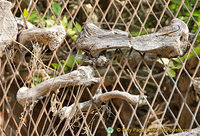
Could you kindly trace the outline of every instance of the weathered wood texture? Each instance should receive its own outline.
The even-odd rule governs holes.
[[[68,120],[72,119],[70,118],[81,112],[78,111],[81,110],[83,112],[88,110],[92,103],[92,109],[94,109],[96,105],[97,107],[101,105],[102,102],[108,101],[114,98],[116,98],[127,101],[128,102],[131,104],[135,105],[138,104],[139,106],[147,104],[146,103],[144,97],[146,98],[146,96],[141,97],[138,95],[133,95],[127,92],[123,92],[116,90],[113,91],[104,93],[102,93],[100,92],[95,94],[91,100],[80,103],[77,104],[79,105],[75,105],[75,103],[69,106],[66,106],[61,109],[59,113],[59,117],[62,119],[66,118]]]
[[[37,100],[41,99],[52,91],[56,91],[57,89],[69,86],[80,85],[84,85],[86,86],[91,84],[100,82],[100,78],[95,78],[93,68],[89,66],[81,66],[81,67],[67,74],[63,75],[53,78],[46,80],[43,82],[39,84],[34,87],[29,89],[25,87],[20,88],[17,93],[17,100],[23,107],[25,104],[29,104],[28,105],[34,102],[37,102]]]
[[[10,2],[2,0],[0,0],[0,50],[2,51],[7,47],[10,45],[11,45],[12,41],[15,41],[17,37],[18,30],[17,28],[17,24],[15,19],[11,11],[12,4]]]
[[[22,30],[20,35],[19,37],[19,41],[21,44],[25,44],[30,41],[36,41],[40,43],[43,43],[44,45],[48,45],[50,50],[55,50],[61,42],[65,36],[66,34],[64,27],[61,25],[57,25],[47,28],[34,28]]]
[[[101,52],[108,49],[127,48],[132,48],[138,51],[148,53],[153,53],[166,57],[172,57],[181,56],[185,53],[187,49],[189,44],[188,39],[189,35],[189,31],[187,25],[182,21],[178,19],[173,19],[170,25],[162,28],[158,32],[141,36],[136,37],[132,37],[126,32],[118,30],[113,30],[109,31],[107,30],[103,30],[99,28],[93,24],[90,23],[85,25],[85,26],[80,34],[78,40],[77,38],[76,46],[77,48],[82,50],[86,50],[90,52],[92,56],[96,56],[97,55]]]

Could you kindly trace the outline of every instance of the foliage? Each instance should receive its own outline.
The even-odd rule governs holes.
[[[36,11],[32,11],[30,14],[27,10],[28,9],[24,9],[23,14],[24,18],[26,18],[28,22],[32,23],[33,24],[38,24],[39,22],[39,18]],[[22,19],[22,16],[21,17]]]
[[[61,60],[61,66],[58,64],[59,63],[53,63],[51,64],[53,68],[59,71],[61,71],[61,67],[62,66],[63,68],[64,66],[64,72],[68,70],[70,68],[71,69],[75,63],[75,61],[76,60],[77,63],[79,64],[81,60],[79,59],[77,59],[73,58],[75,57],[71,55],[67,61],[67,63],[65,60]]]
[[[31,87],[35,87],[34,86],[39,84],[42,80],[42,77],[33,77],[33,83],[31,83]]]
[[[197,55],[200,56],[200,46],[196,46],[198,47],[194,47],[193,50],[192,49],[190,53],[189,51],[189,56],[187,52],[184,56],[178,58],[174,58],[171,60],[170,60],[166,58],[162,58],[162,60],[158,60],[158,62],[165,65],[166,66],[168,66],[168,71],[170,75],[170,76],[174,77],[176,76],[176,72],[173,70],[180,69],[182,66],[182,64],[186,59],[189,60],[193,57],[196,57]]]
[[[163,64],[164,62],[164,65],[168,65],[168,71],[171,76],[174,77],[176,76],[176,72],[173,70],[178,69],[180,69],[182,66],[182,64],[186,59],[189,60],[193,57],[200,56],[200,45],[196,46],[198,47],[193,47],[193,48],[189,54],[187,52],[184,56],[177,58],[173,58],[173,59],[171,62],[169,59],[165,58],[162,59],[162,63],[160,60],[159,62]],[[190,30],[190,32],[194,33],[198,32],[198,27],[200,24],[200,10],[195,10],[193,14],[193,18],[194,18],[196,23],[191,23],[188,25]],[[179,0],[171,0],[171,3],[169,7],[174,13],[178,12],[178,8],[181,4],[181,1]],[[180,10],[178,17],[185,22],[188,20],[190,15],[188,11],[187,10],[183,10],[186,8]],[[189,1],[184,1],[185,6],[190,10],[190,12],[192,11],[194,4],[197,1],[195,0],[191,0]],[[198,36],[196,40],[197,44],[198,43],[200,42],[200,36]],[[196,9],[200,9],[200,3],[197,3]]]
[[[170,9],[175,13],[177,13],[179,8],[178,8],[181,4],[183,8],[181,8],[179,13],[178,18],[179,18],[185,22],[187,22],[190,16],[190,14],[188,11],[189,10],[191,13],[195,4],[196,0],[190,0],[184,1],[184,5],[182,5],[182,1],[180,0],[171,0],[171,2],[169,6]],[[200,2],[198,2],[196,6],[196,9],[199,9],[199,10],[195,10],[192,15],[195,21],[195,22],[192,21],[192,17],[191,20],[188,25],[190,30],[190,32],[195,33],[198,31],[198,26],[200,26],[200,6]],[[196,42],[200,42],[200,36],[198,36]],[[188,7],[188,10],[187,9]]]
[[[158,62],[166,66],[165,68],[164,66],[164,70],[166,67],[168,70],[167,76],[168,75],[172,76],[170,77],[175,77],[176,76],[176,72],[173,70],[178,69],[182,68],[181,67],[181,65],[177,65],[172,61],[167,58],[160,58],[162,59],[158,60]]]
[[[64,16],[61,21],[62,24],[66,30],[67,35],[71,37],[75,42],[78,37],[78,31],[79,33],[82,29],[82,26],[77,22],[75,22],[75,26],[74,28],[71,22],[72,21],[68,21],[66,16]]]
[[[56,2],[53,2],[52,5],[52,9],[55,15],[58,16],[61,10],[61,6]]]

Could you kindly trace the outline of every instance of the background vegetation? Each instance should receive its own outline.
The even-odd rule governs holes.
[[[57,50],[53,52],[46,47],[37,43],[31,43],[31,47],[26,46],[35,56],[20,48],[16,48],[11,52],[5,55],[2,60],[3,67],[2,78],[2,85],[9,90],[8,93],[13,113],[11,121],[4,122],[4,128],[6,132],[16,134],[16,125],[24,120],[21,131],[22,135],[27,135],[28,133],[44,135],[53,135],[54,133],[64,135],[70,135],[75,134],[86,135],[90,134],[86,128],[89,127],[91,132],[95,132],[95,135],[107,135],[105,126],[112,126],[115,130],[118,128],[138,128],[143,129],[154,128],[158,129],[163,127],[172,129],[179,128],[194,128],[200,125],[200,109],[198,109],[199,101],[199,97],[192,86],[192,80],[195,77],[200,77],[200,70],[199,66],[200,62],[200,38],[199,34],[200,16],[200,2],[197,0],[170,0],[170,3],[163,0],[159,0],[155,1],[151,0],[112,0],[84,0],[86,1],[72,0],[67,1],[59,0],[50,1],[42,0],[36,1],[26,0],[18,1],[10,0],[14,5],[12,9],[13,14],[41,28],[48,27],[61,23],[65,28],[67,35],[63,42]],[[91,22],[103,29],[118,29],[129,32],[133,36],[137,36],[152,33],[169,24],[175,16],[188,24],[189,31],[194,34],[194,39],[190,44],[190,48],[184,56],[170,59],[157,57],[155,61],[148,61],[143,54],[128,50],[115,50],[104,52],[100,55],[104,55],[110,60],[99,72],[99,76],[106,78],[101,86],[103,88],[103,92],[115,90],[127,91],[132,94],[141,94],[130,78],[126,78],[127,69],[130,68],[135,72],[135,76],[139,84],[144,91],[152,107],[144,106],[140,107],[131,105],[124,101],[116,99],[104,103],[99,111],[95,110],[90,112],[85,121],[81,115],[73,119],[70,124],[70,128],[65,129],[64,125],[64,121],[59,120],[55,113],[60,107],[74,103],[77,95],[80,91],[80,87],[62,88],[37,103],[33,109],[24,110],[16,101],[16,93],[19,88],[23,86],[32,87],[47,79],[71,72],[81,65],[91,65],[88,60],[93,58],[86,52],[78,50],[74,46],[76,40],[83,27],[86,22]],[[89,91],[94,95],[98,84],[85,89],[80,101],[82,102],[90,99]],[[129,58],[134,52],[139,56],[133,60]],[[11,111],[7,110],[4,118],[8,118]],[[39,62],[43,62],[49,69],[43,67]],[[115,132],[114,135],[123,135],[122,132]],[[25,119],[22,113],[29,112]],[[7,55],[11,58],[11,63],[7,61]],[[129,135],[140,135],[137,131]],[[157,119],[151,111],[151,107],[155,112]],[[2,98],[5,92],[1,91],[0,98]],[[153,135],[156,133],[147,132],[147,135]],[[125,65],[125,60],[128,60],[129,66]],[[83,127],[84,121],[89,125]],[[148,77],[151,72],[154,78]],[[18,72],[13,74],[12,69]],[[36,126],[38,131],[32,129]],[[38,74],[43,69],[45,72]],[[158,135],[163,135],[159,131]],[[24,55],[24,59],[20,58]],[[13,75],[17,77],[13,79]],[[191,111],[195,116],[191,115]],[[161,122],[162,126],[158,123]]]

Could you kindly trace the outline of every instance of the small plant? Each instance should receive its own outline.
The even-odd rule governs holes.
[[[68,17],[64,16],[61,21],[62,24],[66,30],[67,35],[71,37],[72,39],[72,41],[73,39],[75,42],[78,37],[78,33],[81,32],[82,28],[82,26],[77,22],[75,22],[75,26],[73,28],[72,22],[67,20],[67,18]]]
[[[39,23],[39,18],[36,11],[33,11],[30,13],[27,11],[27,9],[25,9],[23,10],[23,16],[24,16],[24,18],[26,18],[28,22],[32,23],[32,24],[35,24],[35,25]],[[21,18],[22,18],[22,15]],[[30,15],[29,15],[30,14]]]
[[[196,55],[200,56],[200,46],[196,46],[198,47],[194,47],[193,49],[189,54],[189,56],[188,53],[187,53],[183,56],[179,58],[181,59],[177,58],[173,58],[171,62],[170,60],[166,58],[162,58],[162,62],[161,60],[158,60],[158,62],[167,66],[168,65],[169,65],[168,70],[168,71],[170,75],[170,76],[174,77],[176,76],[176,72],[173,70],[180,69],[182,66],[182,64],[186,59],[189,60],[193,57],[196,57]],[[187,54],[188,56],[187,58]]]
[[[53,13],[57,16],[59,15],[62,8],[61,7],[59,3],[58,5],[58,3],[54,1],[53,3],[52,1],[52,9]]]
[[[193,57],[200,56],[200,47],[198,44],[198,46],[193,48],[189,54],[189,56],[187,52],[184,56],[183,56],[179,58],[173,58],[171,62],[168,58],[162,58],[162,61],[159,60],[159,62],[163,64],[164,62],[164,65],[168,65],[168,71],[171,76],[174,77],[176,76],[176,72],[175,71],[176,69],[180,69],[182,66],[182,64],[186,59],[189,60]],[[193,14],[193,18],[194,18],[196,23],[190,22],[188,22],[192,24],[190,25],[189,26],[190,32],[194,33],[198,32],[198,26],[196,25],[200,25],[200,10],[195,10]],[[178,0],[171,0],[170,5],[169,3],[169,8],[172,12],[177,13],[179,8],[178,8],[182,3],[182,1]],[[190,13],[184,9],[183,7],[179,13],[178,19],[179,18],[185,22],[187,22],[190,16]],[[184,5],[181,5],[184,7],[185,5],[188,9],[188,10],[192,11],[194,5],[196,1],[197,0],[192,0],[188,1],[184,1]],[[200,41],[200,36],[197,36],[196,43],[199,43]],[[196,6],[196,8],[200,8],[200,4],[199,2]]]
[[[31,84],[31,88],[39,84],[40,82],[41,84],[42,78],[43,77],[33,77],[33,82]]]
[[[61,71],[61,67],[62,65],[62,68],[64,65],[64,72],[67,71],[67,70],[72,68],[75,63],[75,61],[79,64],[81,60],[82,59],[75,59],[75,56],[74,55],[70,55],[69,60],[68,58],[67,63],[65,60],[61,60],[61,65],[61,66],[59,64],[57,63],[51,63],[51,66],[55,69],[59,71]],[[81,53],[80,51],[79,53]]]
[[[171,75],[169,76],[174,77],[176,76],[176,72],[173,70],[179,69],[183,66],[181,65],[177,64],[179,65],[175,64],[172,60],[171,62],[168,58],[160,58],[162,59],[158,60],[158,62],[165,65],[165,66],[169,66],[167,67],[168,71],[167,75]],[[165,67],[164,68],[165,70]]]
[[[195,10],[192,15],[194,20],[197,23],[189,22],[190,25],[189,26],[190,32],[195,33],[198,31],[198,26],[200,26],[200,10]],[[179,8],[177,8],[181,5],[182,1],[180,0],[171,0],[169,7],[169,10],[170,8],[172,12],[177,13]],[[190,16],[190,13],[186,10],[184,9],[186,8],[181,8],[180,12],[179,13],[178,18],[179,18],[185,22],[187,22]],[[184,1],[184,5],[181,6],[185,7],[186,6],[191,13],[192,11],[192,10],[196,2],[196,0],[191,0],[189,1]],[[196,9],[199,9],[200,7],[200,2],[198,2],[196,6]],[[196,40],[196,42],[200,43],[200,36],[198,36]],[[192,18],[191,19],[192,21]]]
[[[189,56],[187,52],[183,57],[180,57],[180,60],[178,58],[175,58],[173,59],[175,62],[178,63],[179,65],[181,65],[181,61],[184,62],[186,58],[187,60],[190,60],[192,57],[196,57],[196,55],[200,56],[200,46],[194,47],[193,50],[191,50],[191,52],[189,53]],[[188,55],[188,58],[187,55]],[[180,61],[180,60],[182,60]],[[194,50],[194,51],[193,51]],[[187,58],[186,57],[187,57]]]

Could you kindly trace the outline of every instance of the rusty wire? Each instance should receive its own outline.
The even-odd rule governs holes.
[[[24,19],[28,21],[28,18],[34,11],[39,19],[36,27],[44,27],[42,21],[51,16],[55,18],[54,25],[59,23],[63,16],[67,17],[69,24],[65,31],[68,31],[72,25],[77,30],[76,22],[79,22],[82,26],[87,22],[93,21],[97,26],[106,29],[118,29],[132,33],[136,36],[155,32],[164,26],[168,25],[170,20],[176,17],[184,19],[181,15],[183,14],[188,18],[183,21],[189,25],[196,24],[194,27],[198,27],[194,32],[195,36],[193,41],[184,60],[178,57],[181,67],[175,70],[176,76],[172,77],[168,70],[173,59],[169,59],[168,64],[165,64],[163,58],[157,57],[157,60],[149,64],[142,56],[137,65],[133,68],[131,63],[127,54],[132,52],[121,50],[115,51],[109,62],[104,68],[102,73],[94,66],[97,76],[103,79],[109,78],[104,83],[102,82],[94,87],[76,86],[65,88],[60,88],[58,92],[51,94],[47,97],[42,99],[35,106],[22,108],[16,101],[16,92],[20,87],[29,85],[32,81],[31,77],[25,79],[23,74],[21,74],[19,69],[26,68],[26,73],[31,75],[36,69],[43,69],[37,61],[35,70],[29,65],[22,65],[21,62],[17,63],[14,58],[21,53],[16,50],[10,51],[6,49],[4,58],[1,63],[0,100],[0,135],[17,135],[22,136],[29,135],[33,136],[52,135],[107,135],[107,127],[113,127],[116,135],[166,135],[176,132],[162,131],[149,132],[144,130],[155,128],[162,130],[171,128],[171,130],[180,129],[192,129],[200,126],[200,105],[199,96],[195,95],[191,81],[196,77],[200,77],[200,59],[194,48],[198,46],[199,27],[193,15],[195,11],[199,11],[198,0],[193,0],[192,9],[189,9],[185,0],[176,5],[174,10],[170,7],[176,0],[93,0],[56,0],[61,6],[61,12],[57,15],[54,14],[52,7],[53,0],[29,0],[28,3],[23,0],[15,0],[12,11],[14,15],[18,17],[23,16],[23,10],[29,6],[29,13],[28,17]],[[68,106],[74,103],[78,103],[92,98],[97,87],[102,87],[104,92],[118,90],[135,94],[139,94],[143,92],[149,93],[149,97],[147,97],[148,103],[144,108],[139,107],[138,105],[134,106],[122,100],[114,100],[107,102],[92,110],[89,108],[87,112],[83,112],[79,110],[80,114],[74,117],[70,121],[64,120],[60,120],[57,113],[52,114],[52,100],[58,101],[56,107],[58,111],[64,106]],[[47,66],[44,70],[48,70],[52,63],[57,63],[62,68],[53,74],[54,77],[66,73],[62,60],[66,63],[70,59],[70,55],[75,52],[77,56],[79,51],[73,47],[74,41],[67,36],[61,46],[53,52],[48,54],[49,60],[43,63]],[[67,71],[69,72],[74,70],[83,64],[75,62],[73,66]],[[189,59],[189,52],[194,52],[194,56]],[[157,68],[162,65],[162,70]],[[136,131],[129,133],[131,129]],[[192,58],[195,63],[190,62]],[[190,31],[194,28],[189,27]],[[58,53],[64,53],[64,56]],[[88,10],[88,6],[92,6]],[[189,69],[191,64],[192,69]],[[10,71],[6,73],[9,68]]]

